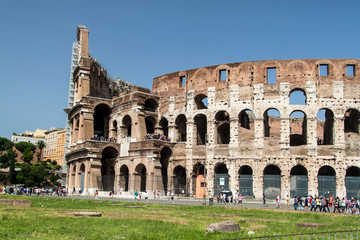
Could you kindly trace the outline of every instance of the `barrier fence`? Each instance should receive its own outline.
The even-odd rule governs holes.
[[[360,230],[347,230],[345,231],[321,232],[315,233],[307,233],[293,234],[285,235],[265,236],[257,237],[241,238],[237,238],[240,240],[294,240],[359,240],[359,232]]]

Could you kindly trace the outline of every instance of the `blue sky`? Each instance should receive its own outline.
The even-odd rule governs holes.
[[[66,115],[63,110],[67,105],[72,41],[76,41],[76,25],[84,25],[90,30],[90,53],[97,58],[113,77],[120,77],[134,84],[146,87],[151,89],[153,78],[167,73],[218,64],[246,61],[276,59],[319,58],[359,58],[360,23],[360,1],[262,1],[258,0],[218,1],[207,0],[201,1],[155,1],[44,1],[33,1],[0,0],[0,74],[1,89],[0,102],[0,136],[10,138],[12,133],[22,133],[26,130],[45,129],[52,127],[65,127]]]

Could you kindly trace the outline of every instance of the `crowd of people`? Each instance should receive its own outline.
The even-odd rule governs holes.
[[[317,196],[313,197],[312,196],[302,197],[298,196],[294,197],[292,203],[294,210],[305,211],[315,211],[319,210],[319,212],[347,213],[350,214],[360,214],[359,207],[359,200],[355,198],[345,198],[347,197],[342,198],[338,197],[334,198],[331,194],[330,197],[321,197]],[[290,209],[290,199],[287,195],[285,206]]]
[[[243,196],[237,192],[236,192],[233,197],[232,192],[228,191],[229,192],[219,192],[216,197],[217,204],[220,205],[225,205],[227,204],[232,205],[242,204],[243,202]]]
[[[148,140],[153,139],[165,141],[170,142],[170,138],[167,136],[160,134],[161,133],[156,134],[152,133],[154,134],[146,134],[145,136],[145,140]]]
[[[102,137],[104,136],[98,136],[96,133],[92,138],[91,136],[91,140],[106,142],[111,142],[115,143],[116,141],[117,140],[113,137],[110,137],[109,139]]]
[[[58,187],[54,188],[46,188],[28,187],[0,187],[0,193],[6,194],[23,195],[30,196],[34,195],[39,196],[43,196],[47,195],[54,196],[52,195],[59,196],[66,196],[68,193],[68,189]]]

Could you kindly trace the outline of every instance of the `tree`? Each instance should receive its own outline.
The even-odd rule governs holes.
[[[8,168],[9,166],[9,160],[7,154],[4,154],[0,156],[0,168]]]
[[[0,150],[2,151],[6,151],[14,146],[13,142],[12,142],[9,140],[5,138],[0,137]]]
[[[30,163],[33,158],[33,153],[30,148],[26,148],[24,152],[23,153],[22,160],[27,163]]]
[[[10,183],[15,184],[17,183],[16,177],[15,166],[15,155],[12,149],[9,149],[7,152],[7,156],[10,163],[9,175],[9,179]]]
[[[24,142],[20,142],[15,144],[15,148],[21,152],[21,153],[25,153],[24,152],[28,147],[31,151],[35,151],[36,147],[32,143]]]
[[[39,141],[37,145],[40,151],[40,154],[38,156],[38,160],[39,162],[42,158],[42,155],[43,149],[46,145],[45,144],[43,141]]]

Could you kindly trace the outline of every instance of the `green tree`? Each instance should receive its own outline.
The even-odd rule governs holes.
[[[12,142],[9,140],[5,138],[0,137],[0,150],[2,151],[6,151],[14,146],[13,142]]]
[[[26,184],[28,186],[43,186],[45,182],[46,184],[46,179],[48,175],[48,171],[46,170],[42,164],[36,163],[37,164],[23,163],[21,167],[21,171],[18,173],[17,178],[18,182],[22,184]]]
[[[38,160],[39,162],[42,158],[43,152],[43,147],[44,149],[46,145],[45,144],[43,141],[39,141],[37,145],[37,147],[38,147],[40,151],[40,155],[38,155]]]
[[[6,185],[7,181],[7,177],[5,173],[0,173],[0,182],[4,183],[2,184],[5,185]]]
[[[17,183],[16,179],[15,164],[15,155],[13,150],[11,149],[10,148],[7,152],[7,156],[10,163],[9,170],[9,179],[10,183],[15,184]]]
[[[33,153],[30,148],[26,148],[24,152],[23,153],[22,160],[27,163],[30,163],[32,161],[33,157]]]
[[[0,156],[0,168],[8,168],[9,166],[9,160],[7,154],[4,154]]]
[[[31,143],[25,142],[20,142],[15,144],[15,148],[21,152],[21,153],[25,153],[24,152],[28,147],[31,151],[35,151],[36,147],[36,146]]]

